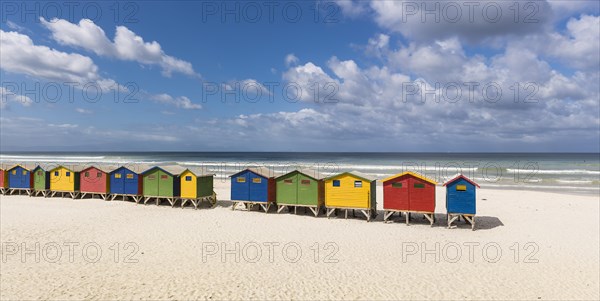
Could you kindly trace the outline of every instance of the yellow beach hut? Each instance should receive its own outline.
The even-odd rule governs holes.
[[[50,170],[50,192],[51,190],[50,198],[58,194],[62,196],[68,195],[72,198],[76,198],[80,192],[80,172],[86,167],[77,165],[60,165]]]
[[[356,171],[346,172],[329,177],[325,179],[325,206],[327,209],[327,216],[329,217],[339,209],[345,211],[345,216],[347,219],[348,210],[360,210],[366,217],[368,221],[376,216],[376,180],[368,176]]]
[[[198,205],[203,201],[209,202],[212,206],[216,205],[216,194],[213,189],[213,182],[214,174],[205,173],[207,171],[197,168],[188,168],[180,174],[181,195],[180,196],[182,209],[188,201],[192,203],[197,210]]]

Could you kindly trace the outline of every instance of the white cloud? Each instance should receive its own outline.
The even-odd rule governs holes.
[[[290,66],[296,65],[299,61],[298,57],[297,57],[292,53],[287,55],[286,54],[285,61],[285,65],[289,67]]]
[[[33,103],[32,99],[27,96],[22,95],[14,93],[10,91],[4,87],[0,87],[0,109],[4,109],[8,108],[10,102],[14,103],[18,103],[25,107],[30,107]]]
[[[7,20],[6,23],[9,28],[13,30],[21,32],[25,31],[29,31],[26,28],[19,25],[9,20]]]
[[[161,67],[163,75],[169,77],[175,72],[197,77],[191,63],[166,54],[159,43],[155,41],[149,42],[145,42],[143,38],[124,26],[117,26],[115,35],[114,42],[110,41],[103,29],[90,20],[86,19],[82,19],[78,24],[70,23],[69,21],[55,18],[49,21],[41,17],[41,23],[52,32],[52,38],[61,44],[75,47],[79,47],[97,54],[101,56],[114,57],[122,60],[133,61],[146,65],[156,65]]]
[[[86,109],[80,108],[76,108],[75,111],[81,114],[92,114],[93,112],[94,111]]]
[[[523,35],[528,33],[541,31],[551,19],[553,12],[548,3],[544,1],[534,1],[531,7],[525,7],[526,3],[520,3],[518,10],[510,6],[514,3],[510,1],[475,1],[465,0],[453,1],[376,0],[372,1],[337,1],[345,14],[351,17],[359,15],[365,15],[371,17],[382,28],[402,35],[416,41],[426,41],[456,37],[473,42],[481,41],[485,39],[515,35]]]
[[[35,45],[31,39],[26,35],[15,32],[5,32],[0,29],[0,38],[2,55],[0,57],[0,62],[2,69],[11,72],[25,74],[35,77],[66,82],[74,82],[78,83],[94,81],[101,79],[98,73],[98,68],[89,57],[74,53],[66,53],[44,46]]]
[[[170,95],[162,93],[164,94],[151,95],[151,99],[152,99],[160,103],[171,105],[173,105],[178,108],[185,109],[200,109],[203,107],[199,104],[193,103],[188,97],[184,96],[174,97]]]

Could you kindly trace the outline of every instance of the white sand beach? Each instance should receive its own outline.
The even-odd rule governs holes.
[[[325,218],[301,214],[231,211],[229,202],[224,201],[211,210],[205,203],[200,210],[172,208],[168,206],[137,205],[133,202],[0,196],[2,259],[1,272],[1,300],[32,299],[265,299],[289,300],[310,299],[474,299],[553,300],[598,299],[600,282],[599,247],[599,196],[582,196],[540,192],[479,189],[478,194],[478,229],[473,231],[461,222],[457,229],[447,229],[445,225],[444,188],[437,187],[437,224],[432,228],[417,215],[408,227],[400,221],[390,224],[383,223],[381,214],[370,224],[361,218]],[[229,184],[217,181],[215,185],[220,200],[229,199]],[[378,203],[381,208],[383,194],[379,186]]]

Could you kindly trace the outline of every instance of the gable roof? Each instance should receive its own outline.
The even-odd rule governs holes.
[[[181,174],[182,174],[187,171],[189,171],[197,177],[208,176],[216,176],[214,175],[216,174],[207,172],[206,169],[197,167],[189,167],[184,169]]]
[[[321,180],[325,178],[325,176],[316,170],[305,168],[302,169],[296,169],[291,171],[284,174],[279,175],[276,179],[278,179],[286,176],[296,172],[300,173],[315,180]]]
[[[345,172],[341,173],[325,178],[325,180],[328,180],[333,179],[339,177],[343,175],[350,175],[364,180],[370,182],[375,181],[377,180],[363,173],[356,171],[351,171],[349,172]]]
[[[82,172],[87,170],[93,168],[97,169],[107,174],[110,173],[111,169],[111,167],[106,165],[92,165],[85,167],[82,171]]]
[[[36,166],[32,163],[24,163],[22,164],[21,163],[17,164],[9,165],[5,166],[7,171],[9,171],[15,168],[20,167],[28,171],[29,171],[33,170]]]
[[[123,164],[110,171],[110,173],[113,173],[118,170],[122,168],[124,168],[137,174],[141,174],[146,171],[154,167],[146,164]]]
[[[280,176],[280,173],[277,172],[269,168],[265,167],[260,167],[258,168],[247,168],[229,176],[230,177],[234,177],[246,171],[249,171],[259,175],[265,178],[275,178]]]
[[[445,186],[454,182],[460,179],[464,179],[466,181],[479,188],[481,187],[476,183],[465,176],[461,174],[456,174],[454,177],[444,183],[443,186]]]
[[[182,172],[186,170],[186,169],[178,165],[168,165],[166,166],[154,166],[142,172],[141,174],[145,174],[152,170],[157,169],[159,169],[171,175],[172,176],[179,176]]]
[[[418,173],[410,171],[405,171],[407,172],[400,173],[383,179],[380,181],[384,182],[400,177],[407,175],[417,178],[430,183],[434,185],[437,185],[437,182],[433,180]]]
[[[63,165],[59,164],[60,165],[57,165],[49,171],[53,171],[60,168],[64,168],[70,171],[76,172],[80,172],[86,168],[86,166],[82,165],[66,165],[68,164]]]

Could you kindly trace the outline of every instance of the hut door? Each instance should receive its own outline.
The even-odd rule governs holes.
[[[249,188],[250,186],[249,193],[249,199],[252,201],[263,202],[267,202],[268,198],[268,179],[262,177],[252,173],[249,173],[248,176]]]
[[[297,184],[298,180],[298,174],[293,174],[281,180],[280,184],[277,189],[277,201],[283,203],[281,204],[286,204],[293,205],[297,204],[298,198],[298,188]]]
[[[410,199],[409,210],[416,211],[434,211],[434,201],[431,196],[431,189],[430,185],[426,182],[419,179],[414,178],[410,180]]]
[[[318,182],[312,179],[302,175],[298,175],[297,183],[298,191],[297,204],[304,205],[317,205],[318,201],[317,200],[318,196],[317,195],[318,191],[317,188]]]
[[[248,173],[242,173],[232,178],[232,182],[231,197],[232,200],[250,200],[249,195],[250,188],[249,184],[250,178]]]
[[[143,184],[144,191],[144,195],[149,196],[158,196],[159,189],[158,191],[159,171],[155,171],[153,172],[143,176],[144,183]]]
[[[24,169],[20,169],[22,170],[18,170],[20,184],[18,185],[23,188],[24,188],[28,187],[28,183],[27,179],[28,171]]]
[[[403,180],[392,183],[392,188],[395,193],[394,194],[396,197],[396,202],[397,202],[393,208],[402,209],[408,209],[409,207],[409,182],[407,178]]]
[[[123,193],[128,194],[137,194],[138,186],[138,182],[137,175],[134,173],[128,170],[124,170],[122,173],[122,179],[121,177],[122,182],[121,184]]]

